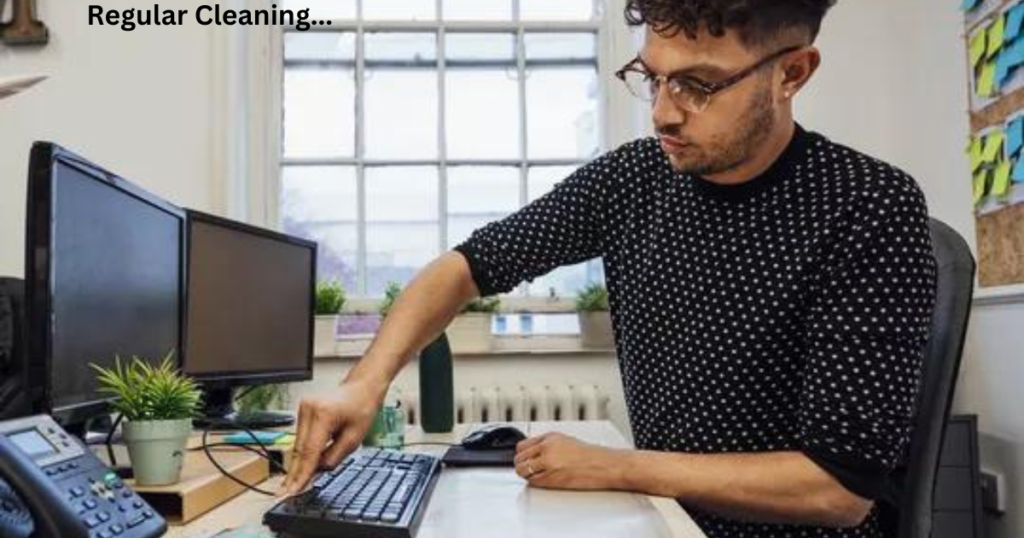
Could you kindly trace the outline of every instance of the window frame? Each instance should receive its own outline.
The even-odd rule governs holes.
[[[283,167],[291,165],[354,165],[360,167],[357,175],[359,256],[366,260],[366,217],[365,164],[438,165],[440,192],[448,192],[446,167],[467,164],[482,166],[494,164],[515,166],[519,169],[520,207],[527,202],[529,194],[527,178],[530,166],[547,165],[581,166],[589,159],[530,159],[526,158],[527,132],[520,130],[520,156],[507,160],[467,161],[447,159],[443,138],[439,140],[438,160],[414,161],[392,161],[360,159],[364,138],[362,92],[356,94],[356,152],[354,157],[334,159],[285,158],[283,142],[284,54],[284,35],[298,30],[294,27],[271,27],[248,44],[249,62],[241,77],[248,88],[247,128],[244,137],[225,132],[226,148],[240,150],[240,155],[220,165],[228,177],[225,200],[229,214],[278,229],[281,223],[280,200]],[[437,32],[439,64],[444,65],[444,36],[450,32],[511,31],[517,35],[516,54],[518,69],[523,69],[525,61],[522,36],[528,32],[592,32],[597,39],[596,59],[599,84],[597,114],[599,154],[617,145],[650,133],[647,118],[649,111],[614,82],[613,72],[623,59],[633,57],[642,40],[642,31],[628,28],[620,17],[625,0],[598,1],[599,18],[586,22],[558,21],[382,21],[332,20],[331,25],[313,27],[308,32],[333,32],[352,31],[357,34],[357,47],[363,47],[362,34],[374,31]],[[572,310],[571,296],[553,300],[542,294],[527,295],[523,286],[502,298],[505,311],[529,310],[561,312]],[[448,211],[446,194],[439,197],[439,254],[451,248],[447,243]],[[439,138],[444,136],[444,78],[439,72]],[[380,299],[360,293],[351,293],[353,310],[360,310]],[[519,77],[520,116],[525,116],[525,77]],[[357,263],[358,286],[361,291],[366,284],[365,263]],[[230,58],[233,48],[230,43],[221,43]],[[357,54],[357,62],[364,62],[361,49]],[[520,118],[520,125],[525,125],[525,118]],[[359,77],[364,66],[358,66]],[[228,74],[237,81],[239,76]]]

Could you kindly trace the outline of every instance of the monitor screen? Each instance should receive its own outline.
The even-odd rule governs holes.
[[[240,223],[189,211],[186,341],[183,366],[184,372],[202,381],[230,380],[240,384],[309,379],[312,374],[312,342],[316,247],[313,243]]]
[[[155,362],[179,350],[181,338],[183,211],[78,158],[53,148],[49,162],[49,174],[45,174],[46,161],[33,159],[33,170],[42,173],[43,184],[30,185],[30,221],[28,243],[37,255],[28,265],[31,356],[45,355],[45,412],[57,415],[63,421],[81,420],[106,411],[107,396],[100,393],[91,363],[110,368],[118,356],[126,360],[136,355]]]

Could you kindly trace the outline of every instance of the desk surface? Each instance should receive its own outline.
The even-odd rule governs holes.
[[[591,538],[631,536],[637,538],[706,538],[675,500],[621,492],[579,492],[547,490],[529,487],[512,469],[446,468],[442,472],[416,538],[447,538],[584,537]],[[183,527],[171,527],[166,538],[204,538],[227,528],[256,524],[278,500],[249,491]],[[621,448],[629,445],[609,421],[591,422],[547,422],[515,425],[532,436],[547,431],[560,431],[592,443]],[[473,425],[457,425],[454,432],[446,434],[424,434],[420,429],[409,429],[405,442],[453,442],[472,429]],[[445,447],[414,446],[407,450],[441,455]],[[272,477],[263,486],[275,490],[282,477]]]

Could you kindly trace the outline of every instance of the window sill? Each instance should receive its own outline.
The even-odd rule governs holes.
[[[493,336],[493,349],[485,352],[467,353],[453,353],[454,358],[470,359],[476,357],[501,356],[509,357],[516,356],[576,356],[581,357],[614,355],[616,351],[612,348],[605,349],[583,348],[578,336],[568,335],[559,336]],[[369,346],[372,338],[347,338],[336,340],[333,354],[316,356],[316,360],[345,359],[357,359],[362,357]]]

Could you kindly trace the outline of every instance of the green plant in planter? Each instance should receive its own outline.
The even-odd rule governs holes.
[[[244,395],[236,400],[236,404],[239,414],[244,415],[259,411],[264,411],[272,409],[280,409],[285,407],[287,398],[287,385],[281,384],[270,384],[258,386],[246,391]]]
[[[398,283],[393,281],[389,281],[385,289],[385,296],[378,308],[378,311],[382,317],[386,317],[393,307],[395,302],[402,291],[402,286]]]
[[[346,300],[345,292],[341,284],[336,280],[318,282],[316,286],[316,300],[315,311],[316,315],[335,315],[339,313],[343,307]]]
[[[576,298],[575,307],[578,312],[601,312],[609,310],[608,295],[606,287],[600,284],[593,284],[579,291]]]
[[[100,387],[98,391],[116,397],[111,406],[129,421],[153,421],[191,419],[197,415],[202,401],[202,391],[193,380],[179,373],[172,360],[172,355],[168,353],[159,366],[153,366],[148,362],[135,356],[125,365],[118,356],[112,369],[107,369],[94,364],[89,365],[97,372]]]
[[[495,296],[490,297],[482,297],[474,299],[463,306],[461,313],[492,313],[496,312],[500,309],[501,303],[500,299]]]

